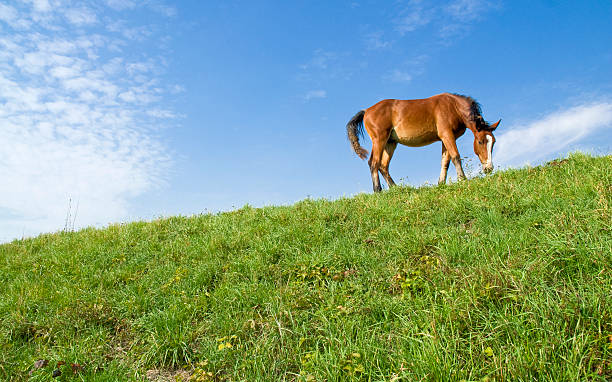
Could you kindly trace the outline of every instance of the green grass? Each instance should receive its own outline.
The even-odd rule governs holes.
[[[305,200],[289,207],[243,208],[234,212],[113,225],[106,228],[48,234],[0,246],[0,380],[62,381],[114,381],[151,380],[238,381],[418,381],[462,380],[471,381],[603,381],[612,379],[612,156],[596,157],[576,154],[540,167],[505,171],[447,186],[414,188],[400,187],[376,195],[364,194],[335,201]],[[32,368],[37,359],[49,360],[48,367]],[[60,360],[62,375],[54,379],[51,374]],[[84,367],[73,374],[70,363]]]

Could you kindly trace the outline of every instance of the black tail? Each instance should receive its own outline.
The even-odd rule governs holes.
[[[364,110],[361,110],[348,122],[346,126],[348,138],[351,144],[353,149],[358,156],[362,159],[367,159],[368,151],[359,145],[359,136],[363,137],[364,133],[364,129],[363,120],[365,112]]]

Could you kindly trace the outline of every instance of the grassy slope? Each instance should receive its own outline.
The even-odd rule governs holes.
[[[0,246],[0,379],[25,379],[36,360],[67,361],[58,380],[146,380],[146,371],[155,369],[163,375],[180,369],[188,370],[192,380],[463,380],[605,380],[612,377],[612,215],[612,157],[571,156],[568,160],[530,169],[511,170],[449,186],[414,189],[402,187],[377,195],[364,195],[336,201],[306,200],[289,207],[245,208],[230,213],[162,219],[70,233],[49,234]],[[52,366],[33,371],[30,381],[52,380]],[[84,364],[84,370],[73,376],[69,363]]]

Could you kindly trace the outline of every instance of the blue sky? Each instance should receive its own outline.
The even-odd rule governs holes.
[[[455,0],[314,2],[310,1],[183,1],[179,2],[114,0],[82,1],[14,0],[0,2],[0,229],[0,241],[64,229],[68,212],[75,228],[180,214],[187,215],[231,209],[247,204],[255,206],[288,204],[307,197],[337,198],[372,191],[368,165],[353,154],[346,139],[345,124],[358,111],[386,98],[422,98],[446,91],[470,95],[480,102],[487,120],[502,119],[493,156],[495,168],[537,164],[576,149],[602,154],[612,151],[612,3],[605,1],[580,2]],[[440,143],[421,148],[398,147],[390,167],[393,178],[415,186],[438,180]],[[460,154],[478,170],[469,131],[459,141]]]

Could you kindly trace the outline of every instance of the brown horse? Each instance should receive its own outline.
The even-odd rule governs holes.
[[[424,99],[406,100],[387,99],[357,113],[346,125],[349,140],[355,152],[362,159],[366,159],[368,151],[359,145],[359,136],[363,136],[363,126],[373,142],[369,164],[375,193],[381,190],[378,171],[384,176],[389,186],[396,185],[389,174],[389,164],[398,143],[412,147],[418,147],[428,145],[437,141],[442,141],[442,157],[439,184],[445,183],[450,160],[455,166],[459,180],[465,179],[458,150],[456,144],[456,139],[463,135],[467,127],[474,133],[474,150],[481,162],[485,173],[492,172],[492,150],[495,140],[492,133],[502,120],[490,125],[482,118],[480,105],[470,97],[456,94],[444,93]]]

